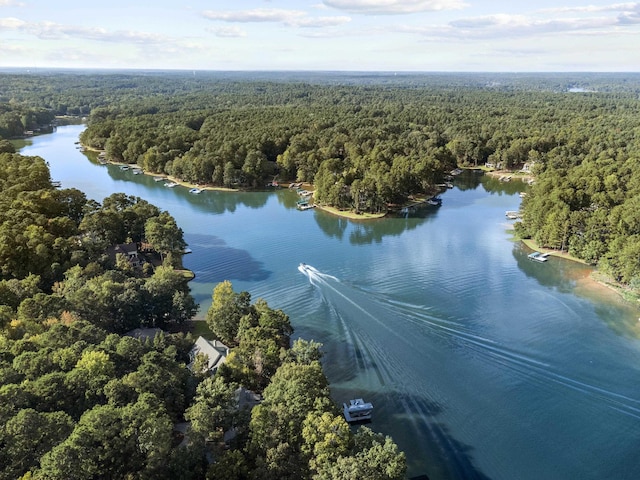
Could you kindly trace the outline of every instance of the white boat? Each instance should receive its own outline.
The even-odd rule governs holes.
[[[343,403],[343,409],[344,417],[348,423],[371,420],[372,416],[373,404],[366,402],[361,398],[349,400],[349,404]]]
[[[137,168],[135,169],[133,169],[132,172],[134,175],[138,175],[143,174],[143,171],[141,169]]]
[[[165,187],[172,188],[176,187],[179,184],[175,182],[168,182],[164,184]]]
[[[531,260],[539,262],[545,262],[547,261],[550,254],[548,253],[534,252],[530,254],[529,253],[528,258]]]
[[[320,273],[317,269],[312,266],[308,265],[304,263],[300,263],[298,267],[298,270],[302,273],[307,275],[310,274],[315,273],[313,274],[318,274]]]
[[[127,165],[121,165],[120,168],[121,170],[125,171],[129,170],[130,167]]]
[[[201,189],[197,188],[191,188],[189,191],[189,193],[194,194],[199,194],[203,191]]]
[[[155,182],[158,182],[166,180],[164,179],[166,178],[159,176],[157,176],[153,178]]]

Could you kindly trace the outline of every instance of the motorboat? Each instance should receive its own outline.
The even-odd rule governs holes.
[[[176,187],[179,184],[175,182],[168,182],[164,184],[165,187],[172,188]]]
[[[371,420],[372,416],[373,406],[371,403],[365,401],[361,398],[349,400],[349,404],[343,403],[343,411],[345,419],[348,423],[359,422]]]
[[[189,191],[189,193],[194,194],[200,194],[202,191],[202,189],[198,188],[191,188]]]
[[[318,271],[313,267],[304,263],[300,263],[298,267],[298,270],[302,273],[308,276],[314,273],[318,273]]]
[[[529,253],[528,258],[531,260],[538,262],[545,262],[547,261],[550,254],[548,253],[534,252],[530,254]]]

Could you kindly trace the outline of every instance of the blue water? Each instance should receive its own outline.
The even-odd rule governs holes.
[[[197,274],[191,285],[204,317],[216,283],[230,279],[236,291],[248,290],[254,299],[265,298],[272,307],[284,310],[291,318],[298,336],[324,343],[324,368],[331,382],[333,398],[339,403],[361,396],[375,405],[373,429],[391,435],[407,455],[410,475],[426,474],[432,479],[640,479],[637,451],[640,440],[640,352],[638,312],[617,299],[590,288],[585,267],[553,257],[544,265],[526,260],[527,248],[510,240],[505,211],[519,208],[518,184],[503,185],[489,178],[469,173],[444,194],[442,207],[425,207],[380,220],[353,223],[318,210],[296,211],[296,193],[285,190],[249,193],[206,192],[191,196],[184,187],[169,189],[147,177],[122,171],[115,166],[103,166],[78,151],[74,146],[82,126],[61,127],[55,134],[36,138],[21,152],[41,156],[49,162],[53,179],[80,189],[98,201],[115,191],[139,196],[168,211],[176,218],[194,252],[184,257],[185,265]],[[306,275],[296,268],[303,261],[318,271]]]

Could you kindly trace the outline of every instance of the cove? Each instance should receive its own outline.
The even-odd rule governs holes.
[[[337,404],[359,396],[375,405],[372,429],[392,436],[407,456],[410,476],[427,475],[431,479],[640,479],[637,449],[640,439],[640,350],[638,313],[622,302],[585,289],[588,268],[556,257],[543,264],[527,260],[528,249],[510,240],[504,211],[518,209],[520,185],[470,173],[456,180],[455,187],[444,194],[442,207],[423,206],[383,219],[355,223],[318,210],[297,211],[295,193],[285,189],[263,192],[237,193],[207,191],[193,196],[183,187],[169,189],[150,177],[99,164],[94,156],[81,153],[75,144],[83,126],[64,126],[55,133],[34,138],[20,152],[25,155],[39,155],[49,163],[53,179],[66,188],[76,187],[98,202],[115,191],[141,197],[174,215],[194,253],[185,256],[185,266],[197,274],[191,288],[205,315],[215,284],[230,279],[236,291],[245,290],[289,314],[297,336],[324,343],[324,364]],[[296,268],[302,261],[318,270],[306,276]]]

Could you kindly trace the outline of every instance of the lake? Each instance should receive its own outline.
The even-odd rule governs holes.
[[[442,207],[426,206],[404,211],[393,217],[363,222],[348,221],[316,209],[302,212],[295,209],[296,193],[285,189],[265,192],[231,193],[208,191],[193,196],[185,187],[167,188],[150,177],[99,164],[94,156],[82,154],[75,144],[83,126],[64,126],[51,135],[36,137],[20,152],[47,159],[54,180],[83,191],[98,202],[115,191],[141,197],[174,215],[194,253],[184,256],[185,266],[197,274],[191,286],[204,317],[216,283],[230,279],[236,291],[248,291],[254,300],[261,297],[290,316],[297,337],[323,342],[324,366],[337,404],[359,396],[375,405],[372,429],[392,436],[407,455],[410,476],[428,475],[430,479],[640,479],[640,349],[638,312],[588,281],[589,268],[553,257],[543,264],[527,260],[527,248],[511,240],[505,211],[519,209],[521,182],[504,183],[471,171],[455,179],[455,187],[444,193]],[[304,275],[298,268],[301,261],[317,270]]]

